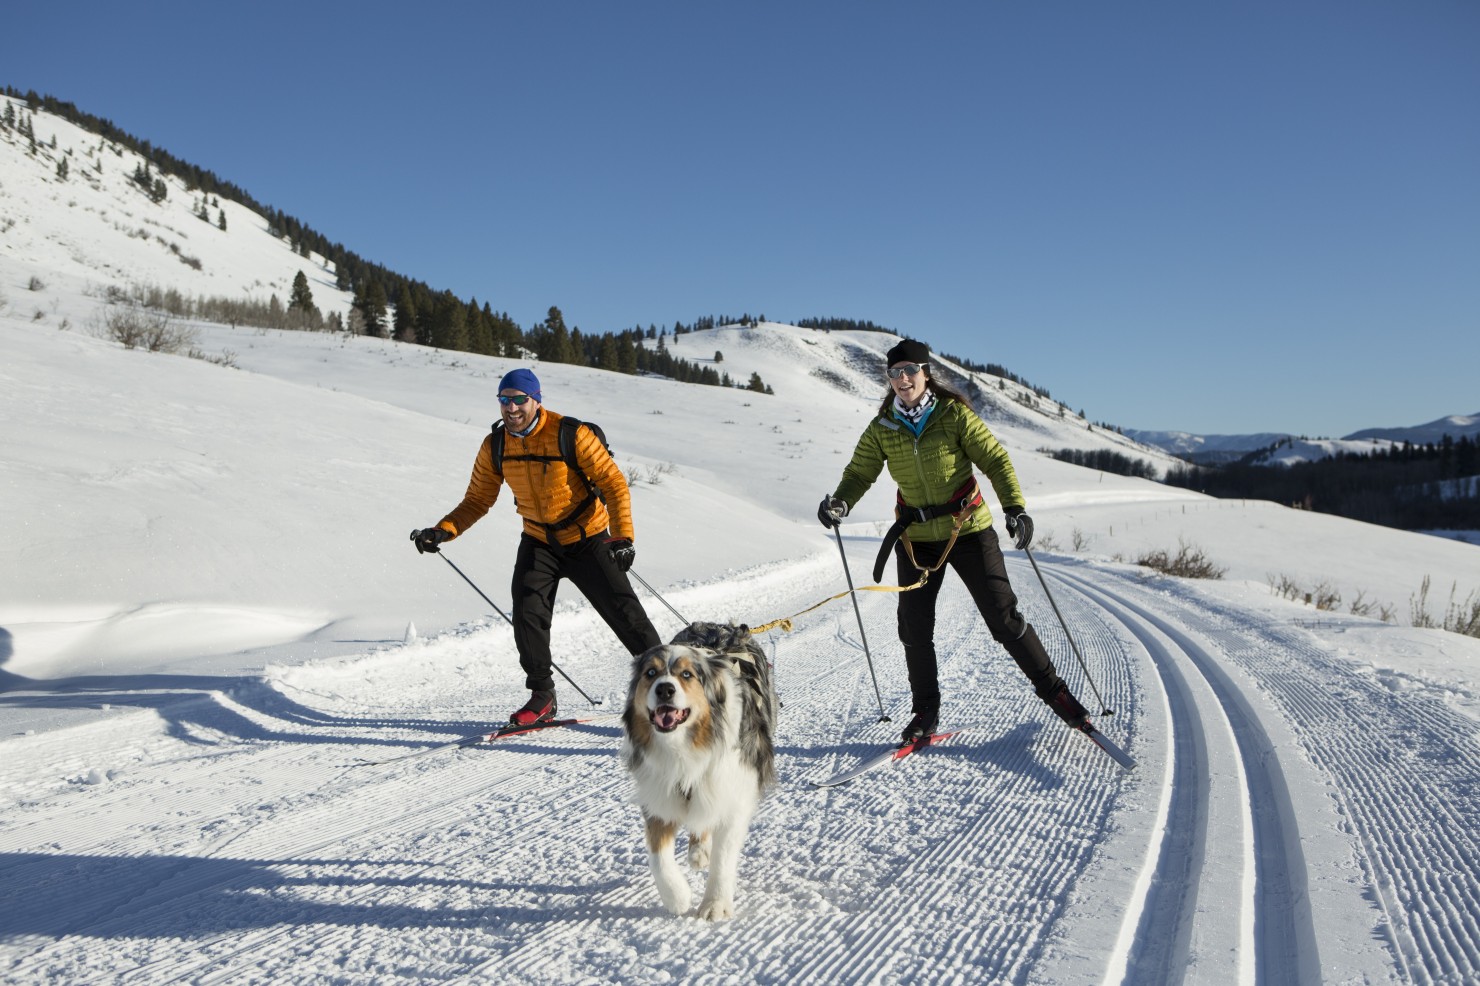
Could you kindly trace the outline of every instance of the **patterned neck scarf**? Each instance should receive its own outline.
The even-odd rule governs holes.
[[[935,405],[935,393],[927,391],[926,397],[916,406],[912,408],[905,406],[899,397],[895,397],[893,404],[894,414],[918,437],[922,432]]]

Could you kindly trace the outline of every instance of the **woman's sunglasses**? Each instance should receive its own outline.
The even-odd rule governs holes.
[[[910,363],[899,366],[887,368],[887,374],[890,379],[898,379],[905,375],[914,376],[920,373],[927,364],[919,364]]]
[[[530,395],[524,394],[511,396],[499,395],[497,399],[501,405],[507,405],[512,404],[517,406],[521,406],[533,399]]]

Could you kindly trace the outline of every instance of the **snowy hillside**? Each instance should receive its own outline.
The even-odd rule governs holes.
[[[1263,465],[1284,465],[1317,460],[1341,454],[1362,454],[1378,449],[1385,450],[1405,442],[1420,445],[1440,442],[1446,434],[1457,441],[1460,437],[1480,438],[1480,415],[1452,415],[1416,426],[1364,429],[1339,439],[1321,438],[1301,438],[1285,433],[1265,433],[1246,435],[1197,435],[1185,432],[1126,429],[1125,436],[1201,465],[1216,465],[1237,461],[1252,452],[1274,449],[1257,461]]]
[[[1164,450],[1198,464],[1213,465],[1235,461],[1252,451],[1270,446],[1292,436],[1282,433],[1265,433],[1246,435],[1200,435],[1179,431],[1165,431],[1126,429],[1126,434],[1133,439]]]
[[[1149,431],[1126,429],[1126,435],[1139,442],[1168,451],[1177,456],[1201,465],[1219,465],[1239,461],[1254,452],[1264,452],[1255,462],[1264,465],[1286,465],[1317,460],[1341,454],[1360,454],[1389,449],[1394,442],[1376,437],[1339,439],[1303,438],[1281,433],[1266,433],[1247,435],[1195,435],[1183,432]]]
[[[325,267],[322,256],[297,256],[285,239],[272,236],[263,217],[234,202],[187,189],[178,178],[156,175],[168,193],[156,203],[132,178],[145,161],[136,154],[43,111],[32,114],[24,101],[0,95],[0,115],[8,105],[35,130],[35,151],[17,128],[0,128],[0,259],[7,273],[4,301],[17,316],[55,324],[79,313],[62,308],[59,297],[103,298],[108,289],[172,288],[189,298],[223,298],[267,302],[274,294],[286,305],[295,275],[301,271],[308,277],[315,302],[323,312],[347,313],[351,297],[336,288],[333,272]],[[33,278],[45,287],[27,295]],[[65,161],[66,178],[57,174]],[[197,214],[204,205],[206,219]]]
[[[1464,415],[1450,415],[1425,424],[1412,427],[1367,428],[1346,437],[1352,440],[1380,439],[1397,443],[1408,442],[1417,445],[1440,442],[1446,434],[1456,440],[1463,436],[1480,441],[1480,413]]]
[[[200,247],[219,232],[185,211],[159,227],[202,267],[182,265],[165,244],[117,230],[163,217],[105,170],[94,189],[74,163],[64,188],[20,145],[0,140],[0,194],[10,223],[0,248],[0,808],[0,975],[6,982],[583,983],[1461,983],[1480,979],[1480,639],[1412,625],[1416,609],[1439,621],[1480,589],[1480,547],[1257,502],[1227,501],[1057,462],[1039,449],[1098,448],[1155,455],[995,378],[958,374],[1013,457],[1039,532],[1032,559],[1007,551],[1013,587],[1061,670],[1141,766],[1127,774],[1036,702],[952,575],[945,576],[936,631],[947,722],[972,726],[956,739],[847,787],[821,792],[809,783],[885,748],[910,709],[890,593],[828,603],[763,636],[782,699],[777,791],[763,803],[741,858],[736,919],[716,925],[666,914],[652,885],[611,718],[491,746],[363,766],[486,729],[525,698],[509,627],[439,557],[418,555],[406,537],[457,503],[495,408],[496,380],[518,363],[360,337],[196,325],[199,350],[233,365],[125,349],[90,332],[106,302],[96,286],[138,276],[197,292],[209,272],[238,291],[286,291],[301,258],[230,210],[219,253]],[[839,543],[855,580],[865,583],[894,495],[881,481],[831,540],[813,517],[885,389],[877,370],[893,336],[767,325],[682,335],[675,353],[771,384],[774,395],[538,364],[549,406],[602,424],[633,487],[638,573],[663,596],[643,599],[664,636],[689,618],[763,623],[794,614],[846,588]],[[617,712],[629,659],[578,593],[564,589],[555,616],[555,661],[603,705],[593,710],[562,685],[565,712]],[[518,526],[507,502],[445,551],[505,613]],[[1182,544],[1205,551],[1225,578],[1193,582],[1154,576],[1134,559]]]
[[[1363,440],[1325,439],[1304,439],[1288,437],[1275,443],[1273,448],[1267,450],[1253,460],[1255,464],[1273,466],[1287,466],[1303,462],[1312,462],[1342,454],[1363,454],[1377,451],[1386,452],[1393,446],[1394,442],[1374,438]]]

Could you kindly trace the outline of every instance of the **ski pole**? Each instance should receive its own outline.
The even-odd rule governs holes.
[[[681,614],[655,589],[633,569],[629,569],[628,574],[634,578],[656,598],[686,627],[691,623]]]
[[[438,549],[436,553],[484,599],[512,628],[514,624],[510,616],[506,614],[474,583],[462,571],[455,563]],[[603,701],[592,698],[582,689],[552,660],[551,666],[558,673],[584,698],[592,705],[601,705]]]
[[[833,529],[841,557],[849,591],[859,628],[867,663],[873,683],[880,712],[879,722],[891,722],[890,717],[885,714],[880,691],[864,629],[862,617],[841,536],[840,529],[834,525]]]
[[[1026,554],[1061,625],[1082,671],[1102,710],[1100,715],[1110,716],[1115,713],[1108,708],[1099,690],[1055,601],[1044,577],[1031,551],[1025,546],[1022,550]]]

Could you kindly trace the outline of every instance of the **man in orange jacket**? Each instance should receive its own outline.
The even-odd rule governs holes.
[[[584,423],[575,430],[574,453],[579,470],[568,466],[559,446],[562,416],[543,407],[540,384],[532,370],[520,368],[505,375],[498,385],[502,420],[480,446],[464,500],[435,526],[418,531],[413,538],[420,552],[438,552],[440,544],[461,534],[487,513],[507,483],[524,523],[512,579],[514,637],[531,699],[509,717],[513,724],[528,725],[555,717],[557,710],[550,647],[551,622],[557,587],[562,577],[571,580],[634,656],[661,642],[626,576],[635,558],[630,494],[625,479],[601,440]],[[501,442],[502,456],[494,454]]]

